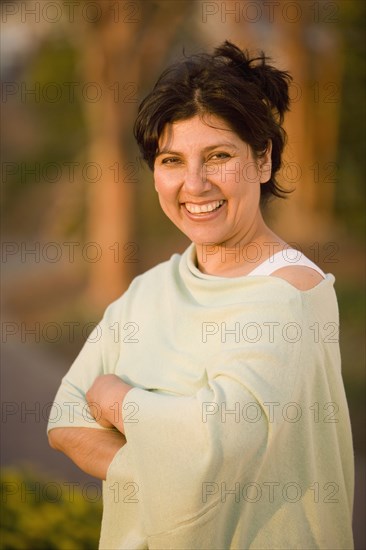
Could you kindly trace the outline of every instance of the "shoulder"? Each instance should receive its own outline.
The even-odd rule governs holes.
[[[108,306],[107,310],[115,314],[131,300],[136,298],[136,296],[142,296],[149,299],[155,296],[161,296],[164,291],[168,292],[173,283],[178,277],[179,261],[181,256],[178,254],[173,254],[171,258],[154,266],[142,273],[134,277],[127,288],[124,293]]]
[[[324,279],[320,273],[309,267],[303,266],[287,266],[278,269],[270,275],[273,276],[278,277],[286,281],[299,290],[305,291],[313,288],[323,281]]]

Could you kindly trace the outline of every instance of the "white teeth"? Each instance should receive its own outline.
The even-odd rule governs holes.
[[[210,212],[216,209],[223,204],[224,200],[219,200],[221,201],[217,201],[210,203],[202,205],[199,205],[191,203],[185,203],[185,206],[190,213],[198,214],[199,213],[205,213]]]

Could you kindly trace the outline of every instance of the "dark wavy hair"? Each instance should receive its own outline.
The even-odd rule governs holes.
[[[189,119],[196,115],[212,114],[221,117],[242,140],[249,144],[256,158],[260,158],[265,152],[270,139],[272,143],[272,171],[270,180],[261,186],[261,200],[265,199],[272,195],[283,198],[290,192],[280,187],[275,177],[281,165],[281,158],[286,138],[286,134],[282,126],[285,112],[289,110],[289,84],[292,79],[288,71],[282,71],[268,64],[269,60],[262,51],[259,56],[251,58],[247,50],[243,51],[229,41],[225,41],[222,45],[215,49],[213,55],[204,53],[186,57],[170,66],[161,74],[153,89],[140,104],[134,128],[134,134],[143,157],[152,170],[158,149],[158,140],[166,124]]]

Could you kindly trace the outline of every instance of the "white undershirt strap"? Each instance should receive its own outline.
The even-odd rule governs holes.
[[[247,276],[263,276],[270,275],[277,270],[283,267],[296,266],[301,266],[308,267],[318,272],[321,276],[325,278],[324,272],[313,262],[309,259],[301,252],[295,249],[289,248],[276,253],[248,273]]]

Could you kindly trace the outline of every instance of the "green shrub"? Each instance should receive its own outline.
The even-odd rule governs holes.
[[[83,486],[76,483],[48,480],[44,477],[28,470],[8,468],[1,472],[1,531],[0,548],[6,550],[75,550],[88,549],[93,550],[97,548],[99,539],[102,508],[101,488],[97,483],[88,483]]]

